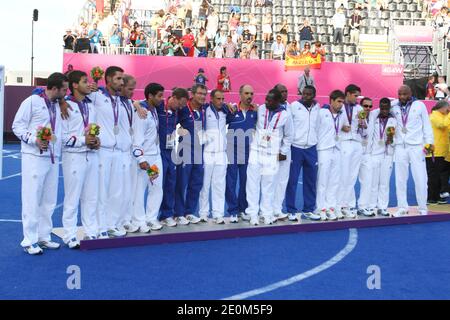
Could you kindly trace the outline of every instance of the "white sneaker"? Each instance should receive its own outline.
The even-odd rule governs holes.
[[[125,225],[124,226],[124,227],[126,231],[126,232],[130,233],[134,233],[138,231],[139,229],[139,227],[133,224],[127,224]]]
[[[225,221],[223,217],[218,217],[213,221],[217,224],[225,224]]]
[[[293,222],[298,221],[299,221],[299,219],[298,214],[292,213],[288,215],[288,220]]]
[[[383,216],[388,216],[390,215],[388,211],[385,209],[378,209],[377,214]]]
[[[83,240],[86,241],[91,240],[95,240],[98,238],[95,236],[86,236],[88,235],[84,236]]]
[[[427,210],[420,210],[419,213],[420,211],[420,215],[428,215],[428,214]]]
[[[80,242],[75,238],[70,239],[67,243],[66,243],[69,248],[72,249],[79,249],[80,247]]]
[[[41,247],[40,248],[38,244],[33,244],[33,245],[26,247],[23,248],[25,252],[26,252],[31,255],[39,255],[43,254],[43,251]]]
[[[334,210],[326,210],[326,215],[328,220],[333,220],[331,221],[337,220],[337,218],[335,214],[334,215]]]
[[[263,223],[266,225],[270,225],[274,223],[276,221],[274,217],[270,216],[264,216],[263,219]]]
[[[49,241],[39,241],[38,244],[42,249],[46,249],[55,250],[60,248],[60,244],[55,242]]]
[[[102,232],[98,235],[98,239],[109,239],[109,235],[108,232]]]
[[[308,219],[313,221],[317,221],[321,219],[320,215],[316,214],[312,212],[307,212],[302,214]]]
[[[394,217],[402,217],[408,214],[408,211],[406,209],[402,208],[398,209],[394,214],[391,215]]]
[[[443,192],[445,193],[440,193],[440,198],[446,198],[450,197],[450,196],[449,192]]]
[[[342,208],[341,210],[345,217],[348,218],[352,219],[356,217],[356,214],[354,214],[353,210],[352,210],[349,208]]]
[[[208,216],[200,216],[200,222],[208,223]]]
[[[277,213],[279,214],[275,214],[274,217],[277,220],[283,220],[287,218],[288,218],[288,214],[284,213]]]
[[[230,223],[238,223],[239,221],[239,219],[237,215],[231,215],[229,219]]]
[[[108,233],[110,237],[122,237],[126,235],[126,231],[122,231],[117,228],[112,229],[108,230]]]
[[[335,213],[335,214],[338,219],[344,219],[345,217],[341,210],[339,208],[333,212]],[[332,210],[334,210],[334,208],[329,209]]]
[[[373,211],[368,209],[364,209],[366,208],[362,209],[359,209],[357,212],[357,214],[362,215],[368,217],[374,216],[375,215]]]
[[[177,223],[181,225],[189,225],[190,221],[183,216],[177,218]]]
[[[239,216],[243,219],[242,220],[246,221],[250,221],[251,219],[250,215],[247,214],[243,212],[239,214],[241,215]]]
[[[153,231],[157,231],[162,229],[163,227],[159,221],[155,220],[150,222],[152,232]]]
[[[165,219],[163,221],[161,221],[169,227],[175,227],[177,226],[177,222],[171,217]]]
[[[139,233],[149,233],[151,229],[147,224],[140,226],[139,229]]]
[[[326,209],[322,209],[320,212],[320,216],[322,221],[326,221],[327,219],[327,211]]]
[[[200,222],[200,218],[197,217],[191,214],[187,215],[186,217],[189,221],[190,223],[195,224],[199,223]]]
[[[259,225],[259,221],[258,217],[251,217],[250,221],[250,225],[255,226]]]

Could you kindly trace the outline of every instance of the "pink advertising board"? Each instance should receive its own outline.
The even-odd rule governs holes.
[[[259,103],[263,102],[265,93],[275,85],[281,83],[286,85],[291,96],[289,100],[296,99],[298,78],[302,73],[302,71],[284,71],[284,61],[263,60],[218,59],[150,56],[71,54],[64,54],[63,71],[66,71],[70,63],[74,68],[88,72],[95,66],[99,66],[105,69],[109,66],[114,65],[122,67],[126,73],[133,75],[137,80],[137,88],[135,98],[139,99],[143,98],[143,90],[148,83],[155,82],[162,84],[167,90],[177,86],[190,87],[199,68],[203,68],[208,79],[207,86],[211,89],[215,88],[220,68],[226,66],[231,78],[232,92],[226,95],[229,101],[237,100],[239,87],[243,84],[249,84],[253,86],[255,93],[255,101]],[[403,83],[403,67],[394,65],[358,64],[323,62],[321,69],[312,69],[311,73],[315,79],[319,100],[325,100],[331,91],[338,89],[344,90],[345,86],[351,83],[356,84],[362,88],[362,95],[374,98],[389,97],[396,97],[398,87]]]
[[[400,43],[431,43],[433,39],[433,26],[410,26],[396,25],[394,29],[395,36]]]

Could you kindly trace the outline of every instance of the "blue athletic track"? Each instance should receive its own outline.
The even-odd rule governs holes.
[[[450,222],[307,233],[186,243],[88,251],[74,251],[64,247],[56,251],[47,251],[41,256],[30,256],[23,252],[19,244],[22,239],[20,191],[20,154],[18,145],[5,145],[3,156],[3,178],[0,183],[0,299],[219,299],[234,298],[257,299],[450,299]],[[66,272],[70,266],[79,266],[81,289],[69,290],[67,284],[70,275]],[[373,265],[379,272],[379,289],[368,289],[368,283],[373,283]],[[62,206],[58,206],[54,215],[54,227],[61,227]],[[414,189],[411,179],[408,183],[408,197],[411,205],[415,205]],[[394,177],[391,182],[391,206],[395,206]],[[63,188],[61,179],[57,204],[62,204]]]

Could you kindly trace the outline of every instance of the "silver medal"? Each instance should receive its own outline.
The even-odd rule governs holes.
[[[386,143],[382,140],[380,140],[379,143],[380,146],[384,146],[385,144]]]
[[[335,141],[339,141],[339,136],[335,136]]]
[[[132,127],[130,127],[129,132],[129,133],[132,137],[134,135],[134,131]]]
[[[404,127],[403,126],[402,131],[405,135],[407,133],[407,129],[408,128]]]
[[[119,131],[119,127],[116,125],[115,124],[113,131],[115,135],[118,135],[120,130]]]
[[[57,139],[56,135],[53,134],[51,137],[51,141],[54,143],[56,143]]]

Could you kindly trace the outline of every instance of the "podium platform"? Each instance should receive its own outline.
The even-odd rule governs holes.
[[[377,216],[373,217],[365,217],[359,216],[354,219],[345,219],[333,221],[312,221],[303,219],[300,223],[295,223],[288,221],[279,221],[272,225],[267,225],[251,226],[248,222],[242,221],[238,223],[229,223],[228,218],[225,218],[226,223],[221,225],[215,224],[212,220],[207,223],[201,223],[193,225],[170,227],[165,226],[159,231],[152,231],[149,233],[130,233],[123,237],[112,238],[108,239],[87,240],[80,240],[80,250],[87,250],[126,247],[132,246],[151,245],[186,242],[214,240],[245,237],[266,236],[270,235],[303,232],[309,232],[328,231],[353,228],[378,227],[383,226],[450,221],[450,205],[430,207],[429,215],[419,215],[417,208],[411,208],[407,216],[397,218]],[[52,233],[61,238],[64,232],[62,228],[55,228]],[[78,230],[78,238],[83,239],[84,233],[81,226]],[[390,208],[387,210],[391,213],[395,212],[396,208]]]

